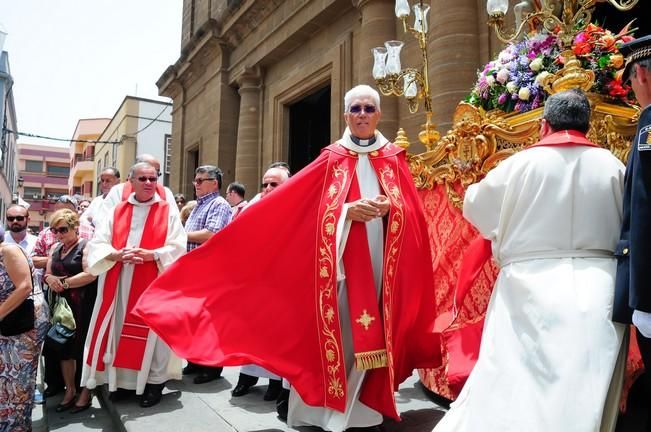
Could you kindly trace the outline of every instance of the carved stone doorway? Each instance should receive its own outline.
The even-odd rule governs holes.
[[[295,173],[317,158],[322,148],[330,144],[330,120],[331,98],[331,86],[328,84],[289,106],[289,142],[288,161],[292,173]]]

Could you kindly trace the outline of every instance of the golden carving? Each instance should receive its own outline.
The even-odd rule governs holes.
[[[363,308],[363,312],[357,320],[356,318],[356,322],[363,326],[366,331],[369,327],[376,318],[368,314],[367,310]]]
[[[456,207],[461,208],[463,203],[463,192],[469,185],[478,181],[502,160],[538,141],[539,123],[543,113],[543,107],[524,113],[514,113],[506,114],[500,111],[487,112],[475,106],[463,102],[458,105],[454,115],[453,128],[430,150],[420,154],[408,156],[411,171],[418,189],[432,189],[437,183],[445,186],[449,199]],[[639,118],[639,108],[613,105],[605,97],[589,94],[593,111],[588,138],[594,142],[609,150],[625,164],[628,157],[630,142],[635,133],[637,122]],[[566,85],[570,81],[563,81],[556,87],[558,91]]]

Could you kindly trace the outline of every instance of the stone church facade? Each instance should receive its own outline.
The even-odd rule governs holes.
[[[235,179],[247,185],[247,198],[257,193],[262,174],[272,161],[288,161],[294,172],[318,155],[319,149],[340,137],[345,125],[343,118],[343,96],[352,86],[362,83],[374,84],[371,74],[373,60],[371,49],[389,40],[399,39],[405,42],[401,58],[403,67],[420,67],[421,55],[416,40],[403,32],[402,23],[394,15],[394,0],[183,0],[182,51],[178,61],[164,72],[157,83],[160,94],[173,99],[173,114],[170,187],[193,197],[192,179],[197,165],[214,164],[224,170],[224,186]],[[477,69],[502,47],[488,27],[485,0],[432,0],[429,21],[429,75],[435,122],[442,135],[449,129],[455,107],[468,93],[476,78]],[[391,140],[399,127],[404,128],[412,144],[410,151],[417,153],[425,150],[416,140],[425,117],[422,113],[410,114],[404,98],[382,96],[382,120],[378,128]],[[408,22],[413,23],[413,13]]]

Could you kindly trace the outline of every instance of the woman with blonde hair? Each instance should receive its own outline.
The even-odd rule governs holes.
[[[0,385],[0,431],[8,431],[19,432],[32,430],[31,414],[33,405],[39,354],[48,326],[48,309],[40,286],[33,276],[33,267],[30,260],[19,246],[11,244],[3,244],[4,230],[0,226],[0,323]],[[8,328],[11,322],[11,313],[17,311],[31,295],[33,302],[33,328],[18,334]],[[32,308],[27,308],[29,314]]]
[[[50,218],[50,229],[54,234],[58,243],[52,248],[47,264],[44,280],[52,290],[65,299],[69,305],[75,320],[76,328],[75,335],[64,345],[60,349],[61,369],[66,389],[63,400],[56,408],[57,413],[68,410],[73,414],[89,408],[91,404],[90,394],[85,390],[75,404],[75,399],[79,383],[82,366],[84,344],[90,321],[97,292],[96,277],[85,271],[83,265],[86,240],[79,237],[78,229],[80,224],[78,214],[68,209],[63,209],[55,212]]]

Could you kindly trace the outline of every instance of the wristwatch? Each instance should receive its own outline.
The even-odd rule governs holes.
[[[156,251],[153,252],[154,257],[154,261],[160,261],[160,254]]]
[[[68,290],[70,288],[68,282],[65,280],[64,279],[62,283],[64,290]]]

